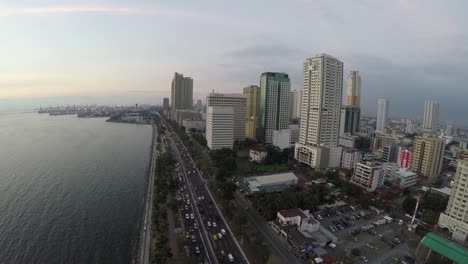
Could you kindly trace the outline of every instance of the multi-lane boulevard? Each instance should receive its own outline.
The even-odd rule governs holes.
[[[201,259],[208,263],[248,263],[248,261],[234,237],[230,229],[219,210],[205,183],[186,148],[175,134],[169,124],[165,123],[167,128],[171,131],[171,135],[165,138],[171,143],[176,158],[181,166],[181,171],[177,174],[183,179],[180,179],[184,184],[182,188],[178,190],[177,197],[185,202],[181,209],[182,215],[185,222],[184,225],[189,232],[192,231],[190,237],[195,236],[193,244],[199,249],[198,253],[194,251],[190,251],[190,255],[198,255]]]

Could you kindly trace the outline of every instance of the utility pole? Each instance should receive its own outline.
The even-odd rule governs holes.
[[[419,196],[415,196],[416,200],[417,200],[414,212],[412,218],[410,225],[408,229],[410,231],[412,231],[412,227],[414,223],[414,221],[416,217],[417,212],[420,200]]]

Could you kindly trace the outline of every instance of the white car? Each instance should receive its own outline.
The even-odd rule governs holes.
[[[220,230],[222,235],[226,236],[227,233],[226,233],[225,229],[222,229]]]
[[[185,217],[187,219],[189,219],[189,214],[186,214]]]
[[[194,219],[194,214],[192,212],[190,215],[191,220],[192,219]]]
[[[234,262],[234,258],[233,258],[232,254],[228,254],[228,258],[229,262]]]
[[[214,222],[212,223],[213,227],[215,227],[216,229],[217,225],[215,222]]]
[[[223,237],[224,236],[220,233],[218,233],[218,239],[222,239]]]
[[[207,223],[208,227],[211,227],[211,223],[208,221]]]

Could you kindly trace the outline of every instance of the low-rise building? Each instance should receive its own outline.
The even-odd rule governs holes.
[[[254,147],[252,147],[249,151],[249,159],[251,162],[255,162],[259,163],[263,161],[267,156],[267,150],[258,146]]]
[[[290,133],[289,129],[286,129],[282,130],[274,130],[273,133],[273,140],[272,144],[282,150],[286,148],[289,148],[291,143],[290,142]]]
[[[418,180],[418,177],[416,173],[409,171],[399,169],[401,170],[396,171],[395,175],[396,181],[395,183],[400,186],[401,189],[404,189],[412,186],[416,184]]]
[[[350,149],[344,149],[342,154],[341,167],[349,170],[354,169],[355,165],[362,160],[362,154],[358,150]]]
[[[252,177],[244,179],[244,184],[249,188],[251,192],[266,191],[276,191],[285,189],[289,187],[298,183],[298,178],[292,172],[283,173],[263,176]]]
[[[379,187],[383,185],[384,181],[384,173],[382,164],[375,162],[360,162],[356,164],[356,166],[353,175],[350,182],[364,189],[369,192],[373,192]]]

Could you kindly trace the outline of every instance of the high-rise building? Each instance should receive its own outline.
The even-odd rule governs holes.
[[[171,92],[171,118],[175,119],[176,110],[188,110],[192,109],[193,105],[193,79],[189,77],[184,77],[183,75],[176,72],[172,81]]]
[[[327,54],[321,54],[311,58],[306,59],[303,65],[303,74],[302,107],[300,125],[300,132],[299,141],[296,145],[295,152],[295,159],[314,168],[325,168],[340,165],[341,155],[341,148],[337,147],[338,143],[341,111],[343,72],[343,62]]]
[[[454,125],[450,124],[446,126],[445,131],[445,135],[448,136],[453,136],[455,131]]]
[[[163,114],[166,116],[170,115],[169,114],[170,109],[169,104],[169,98],[163,98]]]
[[[378,112],[377,117],[376,132],[383,132],[385,127],[387,126],[388,116],[389,100],[387,99],[379,99],[378,102]]]
[[[207,145],[209,149],[233,148],[234,139],[234,107],[230,106],[210,106],[207,108],[206,135]]]
[[[421,136],[416,136],[414,140],[413,147],[413,152],[411,162],[411,170],[417,173],[420,178],[431,183],[435,183],[438,179],[441,172],[445,147],[445,141],[441,139],[437,138],[437,136],[433,134],[424,134]]]
[[[360,104],[361,82],[361,78],[359,74],[359,71],[350,71],[348,75],[347,84],[346,97],[346,101],[345,105],[348,106],[360,108]]]
[[[383,185],[384,181],[384,172],[382,164],[375,162],[358,162],[355,167],[352,178],[350,182],[364,189],[369,192],[373,192],[379,187]]]
[[[356,134],[359,132],[360,122],[360,108],[352,106],[343,106],[341,109],[340,135],[341,136],[345,134]]]
[[[437,126],[439,110],[439,105],[436,101],[432,101],[426,100],[424,106],[424,114],[423,125],[423,129],[428,132],[433,132],[436,130]]]
[[[251,139],[256,140],[259,115],[260,88],[259,86],[255,85],[251,85],[243,88],[243,93],[247,98],[247,109],[246,113],[245,132],[245,137]]]
[[[290,95],[290,80],[288,74],[282,73],[266,72],[261,75],[260,82],[260,104],[259,118],[257,132],[257,141],[268,144],[273,143],[273,131],[278,130],[285,130],[289,129],[290,103],[289,99]]]
[[[408,169],[411,167],[412,153],[412,148],[410,147],[400,147],[399,150],[398,154],[397,163],[400,168]]]
[[[404,129],[405,134],[412,134],[414,133],[413,128],[412,120],[408,119],[407,119],[405,123],[406,123],[405,130]]]
[[[467,205],[468,191],[467,184],[468,186],[468,160],[458,160],[457,170],[454,179],[454,188],[449,200],[446,210],[440,216],[438,225],[449,229],[452,234],[452,238],[457,241],[462,243],[466,243],[468,236],[468,209]]]
[[[299,91],[293,90],[295,91],[291,91],[290,100],[290,120],[296,119],[300,118],[301,108],[301,100],[302,96],[301,95],[301,91]]]
[[[234,140],[245,140],[245,123],[247,107],[247,97],[242,94],[229,94],[215,93],[211,93],[206,97],[206,101],[207,107],[214,106],[229,106],[233,107],[234,115]]]

